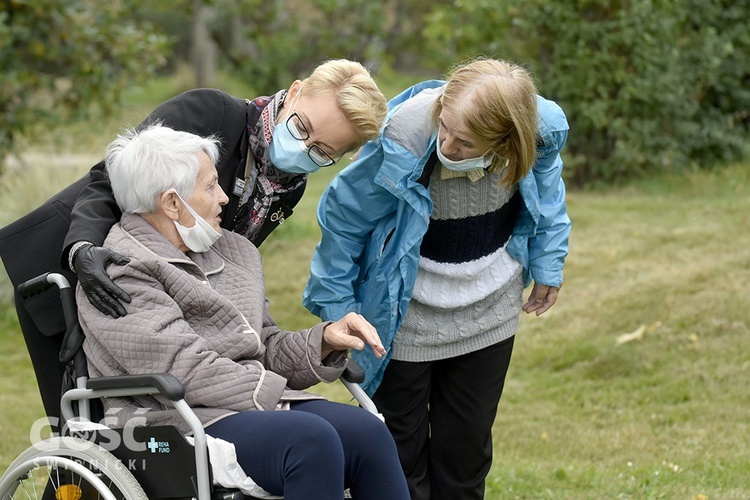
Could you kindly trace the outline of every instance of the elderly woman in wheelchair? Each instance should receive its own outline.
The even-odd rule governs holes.
[[[408,499],[408,492],[394,442],[382,421],[360,407],[329,401],[303,390],[321,381],[335,381],[345,369],[348,349],[371,349],[379,356],[386,355],[376,331],[364,318],[353,313],[334,323],[321,323],[301,331],[281,331],[269,314],[259,251],[243,237],[221,229],[219,215],[228,198],[217,183],[218,141],[156,125],[119,135],[107,148],[106,163],[115,198],[124,216],[111,230],[104,245],[130,258],[127,264],[109,266],[113,281],[131,296],[127,317],[108,317],[89,303],[78,286],[78,317],[86,339],[83,345],[91,377],[168,373],[184,384],[184,400],[192,407],[207,435],[234,444],[238,465],[264,491],[290,499],[341,499],[346,487],[356,499]],[[127,427],[129,419],[145,418],[149,425],[171,425],[186,433],[192,432],[178,411],[157,395],[103,398],[104,410],[115,427]]]

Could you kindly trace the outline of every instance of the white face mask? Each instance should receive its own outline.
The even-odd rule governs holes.
[[[441,151],[441,142],[438,136],[436,146],[436,152],[441,163],[449,170],[461,172],[468,172],[474,170],[488,168],[491,164],[491,160],[487,159],[483,156],[456,161],[450,160],[443,155]]]
[[[195,226],[189,228],[182,225],[176,221],[173,221],[185,245],[192,251],[198,253],[206,252],[223,234],[215,230],[206,220],[196,213],[190,205],[173,189],[175,193],[196,220]]]

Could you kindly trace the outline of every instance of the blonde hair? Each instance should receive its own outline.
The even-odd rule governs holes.
[[[386,100],[366,68],[357,62],[345,59],[335,59],[326,62],[318,66],[309,77],[303,80],[302,92],[314,95],[329,92],[334,92],[339,108],[347,119],[356,129],[359,138],[351,146],[350,150],[357,149],[368,141],[377,137],[387,112]]]
[[[432,118],[436,124],[441,111],[445,108],[462,120],[467,129],[481,141],[487,144],[489,153],[492,157],[493,167],[508,160],[508,165],[500,183],[509,186],[521,180],[530,171],[536,159],[536,147],[538,132],[537,89],[529,72],[522,67],[505,61],[486,58],[478,58],[458,65],[450,72],[444,93],[434,106]]]

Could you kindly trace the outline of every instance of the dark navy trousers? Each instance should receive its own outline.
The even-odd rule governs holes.
[[[353,498],[359,500],[409,500],[408,488],[399,461],[395,444],[386,426],[375,416],[356,406],[322,400],[293,402],[290,411],[256,411],[239,413],[222,419],[206,428],[207,434],[234,443],[239,463],[247,475],[268,492],[284,496],[285,500],[324,500],[341,499],[345,488],[349,488]]]
[[[408,362],[391,360],[386,368],[383,380],[372,399],[383,414],[397,445],[399,455],[407,480],[412,500],[480,500],[484,498],[485,480],[492,464],[492,429],[510,361],[515,337],[486,348],[457,357],[428,362]]]

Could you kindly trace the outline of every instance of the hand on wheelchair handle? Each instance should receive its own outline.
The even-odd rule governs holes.
[[[129,295],[116,285],[110,278],[106,271],[106,267],[110,264],[125,265],[130,259],[106,248],[90,245],[82,248],[77,252],[74,258],[74,263],[79,282],[90,303],[103,313],[116,318],[126,316],[126,310],[120,301],[130,303],[131,299]]]

